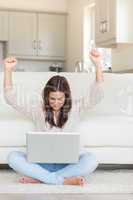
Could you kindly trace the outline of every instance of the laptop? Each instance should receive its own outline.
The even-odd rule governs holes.
[[[42,163],[77,163],[79,159],[80,143],[80,134],[76,132],[28,132],[26,136],[27,150],[27,159],[29,162]]]

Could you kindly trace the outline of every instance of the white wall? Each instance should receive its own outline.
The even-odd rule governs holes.
[[[3,8],[13,8],[24,9],[28,9],[32,10],[36,9],[48,11],[55,11],[66,12],[67,10],[67,0],[0,0],[0,7]]]
[[[65,70],[74,72],[74,65],[77,60],[81,60],[83,56],[83,25],[84,9],[89,3],[89,1],[87,0],[68,0],[68,14],[69,12],[68,19],[68,36],[67,45],[68,43],[67,50],[67,69]]]

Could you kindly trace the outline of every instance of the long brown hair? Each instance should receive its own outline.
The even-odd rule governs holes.
[[[66,78],[62,76],[56,75],[49,79],[44,88],[43,91],[42,95],[43,99],[43,109],[45,113],[45,121],[49,123],[51,125],[51,129],[54,126],[61,128],[62,128],[67,121],[68,119],[68,114],[70,111],[72,107],[72,103],[71,92],[68,82]],[[50,92],[58,92],[56,91],[63,92],[65,95],[65,100],[64,104],[61,108],[59,112],[59,116],[57,121],[57,125],[56,123],[55,125],[54,118],[53,110],[49,104],[49,96]]]

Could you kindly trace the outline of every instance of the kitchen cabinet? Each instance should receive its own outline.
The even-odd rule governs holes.
[[[8,54],[16,56],[22,58],[32,58],[41,59],[60,60],[64,60],[65,58],[66,36],[66,16],[62,14],[39,13],[14,12],[11,12],[9,15],[9,43]]]
[[[8,53],[9,55],[18,56],[33,56],[37,54],[37,46],[36,42],[37,28],[37,23],[36,14],[32,13],[18,12],[10,12],[9,15],[9,38],[8,49]]]
[[[100,47],[115,47],[120,44],[129,44],[133,43],[133,33],[132,35],[133,29],[132,23],[133,17],[132,13],[133,1],[131,0],[96,0],[95,3],[95,37],[96,45]]]
[[[67,27],[66,20],[66,16],[62,15],[52,14],[39,14],[38,17],[38,44],[39,42],[38,55],[41,56],[48,56],[57,58],[60,57],[64,58],[65,56],[66,38],[66,25]]]
[[[0,41],[7,41],[8,39],[8,12],[6,11],[0,11]]]

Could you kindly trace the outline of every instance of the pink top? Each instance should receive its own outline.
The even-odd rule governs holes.
[[[13,87],[8,89],[4,89],[4,94],[6,102],[19,112],[27,116],[32,119],[36,126],[36,130],[39,131],[71,131],[75,129],[75,127],[80,119],[81,114],[85,112],[88,108],[88,112],[94,106],[98,103],[100,102],[103,97],[103,95],[102,84],[95,81],[94,81],[90,88],[90,90],[87,95],[79,99],[73,99],[72,102],[72,108],[70,112],[69,113],[68,120],[62,129],[55,127],[51,129],[49,124],[45,122],[45,114],[43,110],[43,100],[41,96],[41,94],[37,94],[37,93],[33,91],[33,93],[27,92],[26,91],[23,87],[18,85],[14,85]]]

